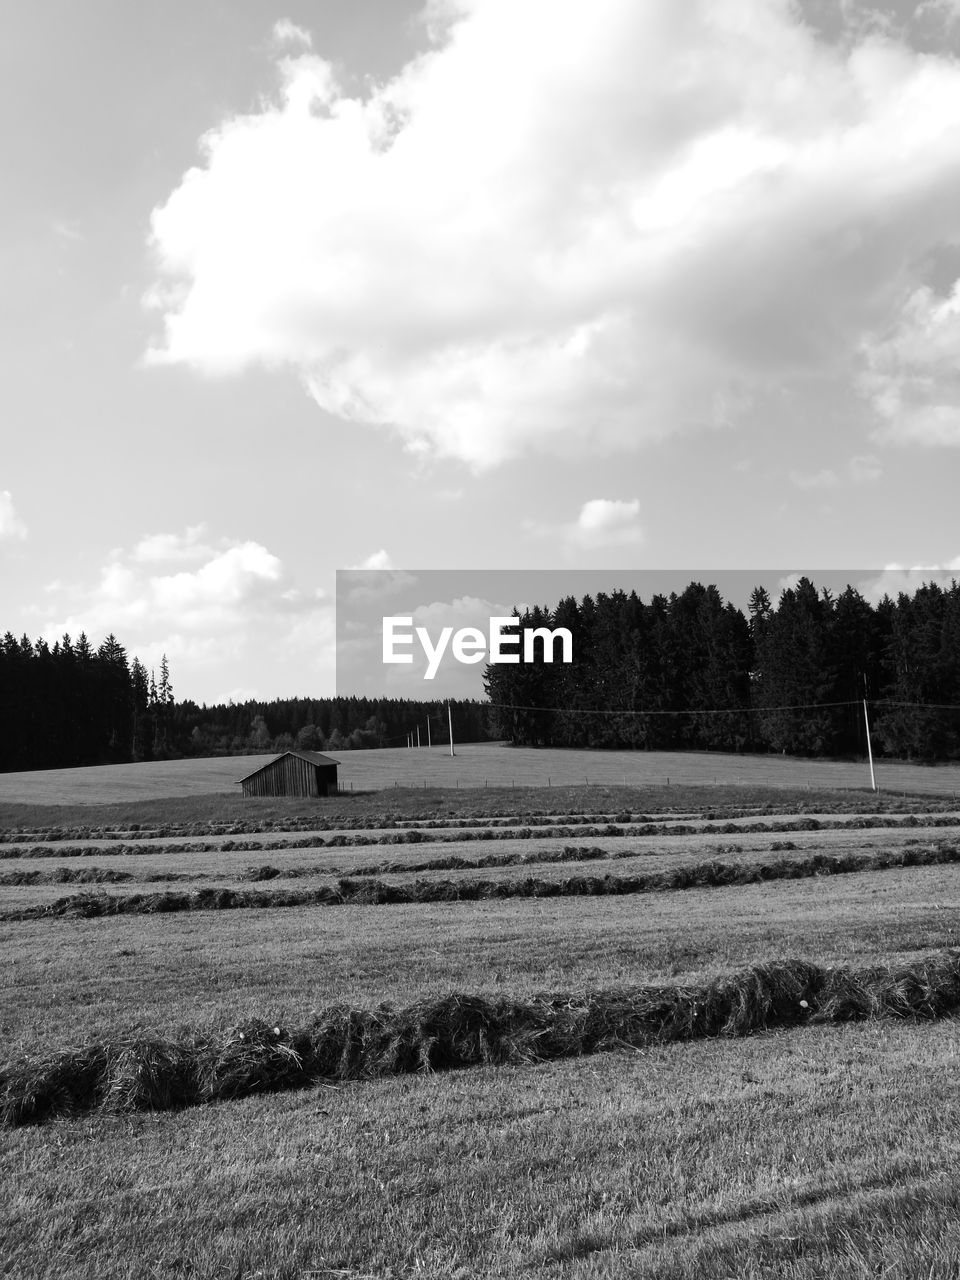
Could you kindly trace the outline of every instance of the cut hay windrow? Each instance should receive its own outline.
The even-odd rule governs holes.
[[[263,882],[280,878],[289,879],[328,877],[369,877],[393,874],[411,874],[439,871],[458,871],[583,862],[612,861],[628,858],[662,856],[662,851],[655,848],[635,849],[605,848],[599,846],[565,845],[560,848],[546,848],[527,853],[486,854],[468,858],[453,853],[416,862],[381,859],[375,862],[350,866],[320,862],[280,867],[270,864],[249,865],[236,872],[235,879],[250,882]],[[152,871],[141,876],[132,873],[94,867],[80,868],[58,867],[48,871],[39,869],[0,871],[0,886],[28,886],[33,884],[120,882],[154,883],[161,882],[196,882],[223,879],[224,872],[180,872]],[[797,848],[791,841],[771,843],[771,851]],[[718,852],[742,852],[742,846],[718,846]]]
[[[722,822],[681,822],[636,824],[633,820],[620,818],[602,825],[569,823],[551,825],[548,831],[532,825],[504,827],[480,824],[461,827],[451,823],[435,824],[449,829],[440,832],[417,828],[369,835],[341,831],[331,835],[292,836],[264,842],[251,839],[201,840],[155,844],[121,842],[84,845],[28,843],[0,847],[0,859],[58,859],[180,855],[192,853],[273,852],[307,849],[353,848],[421,844],[522,841],[543,838],[546,833],[552,839],[722,835],[748,835],[876,829],[953,828],[960,826],[960,816],[951,814],[910,814],[903,816],[867,815],[845,818],[805,817],[771,820],[741,819],[747,826],[732,820]]]
[[[585,862],[610,862],[643,857],[661,857],[674,851],[655,848],[632,848],[579,845],[564,845],[560,848],[548,847],[526,853],[516,852],[483,854],[467,857],[457,854],[447,854],[415,862],[386,859],[351,866],[319,862],[280,867],[268,863],[248,865],[235,873],[234,879],[246,882],[264,882],[280,879],[316,879],[320,877],[351,878],[444,871],[462,871]],[[224,872],[177,872],[153,870],[143,875],[97,867],[72,868],[61,866],[48,871],[39,869],[0,871],[0,887],[20,887],[41,884],[72,883],[196,883],[223,879]],[[768,847],[769,852],[794,851],[798,846],[791,841],[772,841]],[[742,844],[716,845],[717,855],[745,852]],[[757,856],[765,850],[758,845],[747,849],[748,856]]]
[[[867,854],[812,855],[759,863],[708,861],[647,874],[624,876],[579,874],[554,880],[531,877],[498,880],[476,879],[420,879],[409,882],[389,882],[373,878],[348,878],[314,888],[261,890],[212,887],[197,890],[111,895],[92,891],[58,898],[54,902],[0,913],[0,921],[66,918],[70,919],[215,910],[316,906],[404,905],[546,897],[617,896],[741,886],[780,880],[791,880],[960,863],[960,845],[942,843],[874,851]]]
[[[92,825],[18,826],[0,830],[0,844],[50,841],[170,838],[278,833],[291,831],[350,830],[495,826],[519,826],[590,825],[607,822],[649,824],[658,821],[648,814],[626,808],[605,812],[568,807],[488,809],[465,817],[462,809],[469,792],[459,792],[456,808],[436,802],[419,817],[384,810],[378,813],[325,812],[323,805],[308,815],[291,813],[268,818],[254,816],[222,820],[204,819],[182,822],[129,822],[123,825]],[[728,820],[757,816],[764,817],[809,812],[814,802],[809,798],[787,802],[782,797],[754,804],[697,803],[692,812],[690,803],[678,806],[664,803],[662,793],[655,807],[658,817]],[[938,812],[947,807],[945,797],[883,795],[867,800],[865,796],[828,792],[818,796],[829,812],[857,816],[879,816],[909,812]],[[704,786],[693,790],[703,793]]]
[[[398,1009],[386,1004],[373,1009],[330,1006],[294,1031],[258,1019],[226,1031],[199,1032],[179,1041],[147,1036],[120,1038],[38,1059],[24,1058],[0,1068],[0,1121],[11,1127],[94,1111],[105,1113],[167,1110],[292,1088],[473,1066],[529,1063],[586,1055],[620,1047],[645,1048],[659,1043],[745,1035],[766,1030],[883,1017],[936,1019],[960,1012],[960,948],[934,953],[910,964],[857,970],[824,966],[798,959],[764,963],[700,986],[657,986],[563,994],[544,993],[522,1000],[457,993]]]
[[[585,812],[581,810],[535,810],[523,811],[494,811],[466,816],[451,809],[444,815],[435,810],[430,816],[403,816],[388,812],[360,815],[315,813],[308,816],[291,814],[271,819],[204,820],[182,823],[131,823],[123,827],[88,826],[18,827],[0,831],[0,844],[60,840],[109,840],[139,838],[184,838],[297,831],[387,829],[520,825],[591,824],[611,821],[642,824],[654,821],[649,815],[624,808],[614,813]],[[697,816],[705,820],[808,812],[809,805],[803,801],[789,805],[717,805],[693,814],[689,809],[661,806],[657,813],[675,818]],[[859,814],[865,812],[861,798],[831,796],[830,812]],[[872,804],[870,814],[902,812],[908,801],[889,796]],[[943,808],[941,801],[917,796],[909,800],[909,810]]]

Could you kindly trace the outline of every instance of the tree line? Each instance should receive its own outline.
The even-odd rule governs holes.
[[[467,742],[503,738],[516,745],[785,753],[809,756],[860,756],[867,752],[862,700],[869,700],[873,750],[892,757],[931,760],[960,759],[960,586],[929,584],[871,606],[852,586],[835,596],[804,578],[773,602],[763,587],[753,590],[746,613],[723,599],[716,587],[691,582],[682,592],[642,601],[635,592],[562,599],[555,607],[535,607],[516,614],[520,628],[567,627],[573,638],[573,663],[523,662],[486,667],[487,702],[458,699],[452,705],[456,741]],[[0,737],[0,770],[7,771],[194,756],[235,755],[298,749],[329,751],[404,745],[411,730],[438,743],[447,740],[443,705],[389,698],[297,698],[208,705],[175,700],[168,661],[163,657],[158,673],[150,672],[110,634],[96,650],[84,634],[52,644],[7,633],[0,641],[0,695],[4,732]]]
[[[94,650],[84,632],[75,641],[67,634],[51,646],[42,638],[33,643],[25,636],[18,640],[8,631],[0,641],[0,705],[3,709],[3,733],[0,737],[0,771],[83,766],[92,763],[115,763],[163,757],[172,753],[174,700],[167,658],[163,656],[158,679],[136,657],[130,663],[125,649],[112,633]]]
[[[423,747],[430,739],[434,745],[449,742],[446,704],[395,698],[351,697],[281,699],[198,706],[192,702],[176,703],[173,714],[174,735],[184,754],[205,756],[276,752],[293,749],[327,752],[380,747],[405,747],[409,735],[419,733]],[[487,741],[494,736],[494,723],[486,704],[478,700],[451,700],[455,742]]]
[[[485,684],[499,735],[517,745],[787,753],[806,756],[860,756],[867,751],[862,699],[869,700],[873,749],[891,757],[930,760],[960,759],[960,588],[955,580],[947,589],[931,583],[873,606],[851,586],[835,596],[804,577],[774,604],[764,587],[754,589],[746,613],[723,599],[715,586],[692,582],[680,594],[656,595],[646,604],[635,592],[562,599],[556,606],[515,611],[520,627],[568,628],[573,638],[573,662],[544,662],[539,645],[534,661],[486,667]]]
[[[168,659],[163,656],[158,673],[150,672],[111,633],[96,650],[83,632],[75,641],[67,634],[51,646],[44,640],[17,639],[8,631],[0,641],[0,705],[4,732],[0,736],[0,772],[214,755],[239,755],[295,749],[330,751],[403,745],[419,725],[421,740],[426,745],[428,717],[433,742],[448,741],[446,709],[440,705],[402,699],[334,698],[300,698],[208,705],[175,700]],[[482,741],[492,736],[493,726],[487,705],[474,699],[451,703],[456,741]]]

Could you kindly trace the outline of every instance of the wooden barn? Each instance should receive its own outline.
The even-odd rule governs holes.
[[[280,796],[284,795],[318,797],[337,792],[338,762],[318,752],[295,750],[285,752],[240,781],[244,796]]]

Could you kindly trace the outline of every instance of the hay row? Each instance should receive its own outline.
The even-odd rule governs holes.
[[[366,877],[387,874],[500,868],[516,866],[619,859],[638,856],[635,850],[627,851],[604,849],[599,846],[566,846],[559,849],[547,849],[524,854],[514,853],[482,855],[472,859],[452,854],[414,863],[399,863],[385,860],[349,867],[319,863],[280,868],[267,863],[249,866],[237,871],[235,879],[260,882],[281,878],[290,879],[324,876],[337,877]],[[156,872],[142,876],[133,873],[98,867],[60,867],[49,870],[34,869],[0,872],[0,887],[18,887],[42,884],[71,883],[115,883],[136,881],[140,883],[202,881],[223,878],[223,872]],[[656,856],[657,850],[644,848],[642,856]],[[792,842],[783,842],[785,846],[793,848]]]
[[[690,807],[657,806],[658,819],[637,811],[624,809],[608,813],[593,813],[571,810],[494,811],[470,817],[452,811],[446,816],[404,816],[387,812],[354,816],[345,813],[279,816],[271,819],[203,820],[180,823],[130,823],[123,827],[68,825],[12,828],[0,831],[0,845],[72,840],[187,839],[212,836],[236,836],[304,831],[343,831],[424,829],[529,826],[545,827],[606,824],[652,825],[670,815],[669,821],[684,818],[714,821],[806,813],[814,806],[810,799],[798,803],[739,805],[712,805],[692,813]],[[829,796],[829,812],[867,817],[920,812],[938,812],[948,807],[945,797],[880,797],[866,805],[863,796]]]
[[[349,866],[319,862],[282,867],[267,863],[249,865],[236,872],[235,880],[260,883],[280,879],[366,877],[444,871],[462,871],[585,862],[608,862],[645,857],[669,856],[670,851],[653,848],[606,848],[595,845],[565,845],[560,848],[546,848],[527,853],[490,854],[467,857],[451,854],[414,862],[398,862],[387,859]],[[223,879],[224,872],[154,872],[142,875],[100,867],[59,867],[50,870],[32,869],[0,872],[0,888],[64,883],[193,883]],[[794,851],[798,847],[793,841],[771,841],[769,852]],[[741,844],[716,845],[717,855],[745,852]],[[765,851],[763,845],[749,848],[749,855],[759,855]]]
[[[644,987],[579,994],[542,994],[523,1000],[455,994],[401,1008],[355,1009],[340,1005],[324,1010],[293,1032],[259,1020],[219,1033],[199,1033],[180,1041],[155,1037],[121,1038],[39,1059],[23,1059],[0,1070],[0,1121],[13,1127],[96,1110],[105,1113],[171,1109],[309,1085],[485,1065],[528,1063],[586,1055],[623,1046],[641,1048],[657,1043],[723,1036],[742,1036],[769,1029],[879,1017],[940,1018],[960,1010],[960,951],[935,953],[909,965],[858,970],[825,967],[799,959],[764,963],[700,986]]]
[[[560,849],[549,848],[527,853],[490,854],[467,858],[457,855],[446,855],[414,863],[386,860],[350,866],[316,863],[281,868],[271,864],[254,864],[237,871],[235,878],[242,881],[263,882],[280,878],[289,879],[328,877],[374,877],[386,874],[411,874],[440,871],[457,871],[558,864],[570,862],[611,861],[633,858],[663,856],[662,851],[655,849],[613,849],[596,846],[563,845]],[[223,878],[223,872],[154,872],[139,877],[133,873],[98,867],[60,867],[49,870],[34,869],[0,872],[0,887],[19,887],[43,884],[72,883],[118,883],[197,882]],[[798,847],[791,841],[773,841],[769,851],[792,850]],[[742,845],[717,846],[717,853],[743,852]],[[763,852],[759,847],[751,852]]]
[[[530,877],[512,880],[416,880],[410,883],[385,882],[379,879],[341,878],[337,883],[310,889],[279,889],[271,890],[208,888],[187,892],[169,891],[121,896],[90,892],[60,898],[51,903],[0,913],[0,921],[22,921],[47,918],[91,918],[129,914],[177,913],[190,911],[309,906],[405,905],[521,898],[615,896],[749,885],[764,882],[960,863],[960,845],[941,844],[875,851],[867,854],[815,855],[755,864],[732,863],[714,860],[636,876],[589,876],[581,874],[554,881]]]
[[[531,827],[456,829],[447,834],[435,834],[419,829],[376,835],[338,833],[326,838],[316,835],[259,842],[251,840],[201,841],[152,845],[120,843],[108,846],[47,845],[34,844],[0,849],[0,859],[59,859],[231,852],[276,852],[293,850],[391,846],[427,843],[435,844],[520,841],[541,838],[544,830]],[[648,823],[641,827],[609,823],[598,827],[552,826],[549,838],[603,838],[636,836],[741,835],[877,829],[892,830],[950,828],[960,827],[960,818],[953,815],[910,815],[899,817],[861,816],[849,819],[803,817],[776,821],[757,821],[743,827],[731,821],[718,826],[711,823]]]
[[[271,821],[205,822],[181,824],[166,824],[150,827],[135,823],[124,829],[83,827],[51,828],[24,828],[0,833],[0,844],[40,842],[51,839],[104,840],[263,834],[290,831],[347,831],[382,830],[401,831],[413,827],[428,829],[451,828],[498,828],[524,825],[548,828],[557,825],[588,825],[615,822],[622,824],[643,824],[653,822],[654,818],[642,813],[622,810],[614,814],[558,813],[498,814],[467,817],[451,814],[446,817],[396,817],[391,815],[290,817]],[[759,816],[770,813],[769,807],[734,807],[693,815],[686,811],[662,810],[674,817],[700,816],[704,821]],[[796,812],[804,812],[805,805],[796,805]]]

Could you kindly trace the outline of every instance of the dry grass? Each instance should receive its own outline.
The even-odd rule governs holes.
[[[345,878],[313,888],[277,888],[265,890],[219,886],[194,890],[115,894],[91,891],[60,897],[48,903],[0,911],[0,920],[89,919],[125,915],[316,906],[363,906],[466,902],[513,898],[608,897],[739,886],[776,881],[858,874],[914,867],[947,866],[960,862],[960,846],[945,841],[927,845],[835,856],[819,853],[791,859],[722,861],[718,859],[633,875],[581,873],[552,879],[530,876],[490,880],[471,877],[414,879]],[[566,860],[589,860],[589,852],[573,849]],[[262,868],[256,879],[271,879],[270,868]]]
[[[412,1280],[414,1276],[563,1280],[688,1280],[946,1279],[957,1275],[959,1199],[955,1179],[955,1136],[960,1119],[957,1023],[883,1019],[772,1032],[742,1040],[722,1037],[541,1064],[390,1077],[311,1092],[281,1092],[184,1112],[99,1114],[6,1132],[0,1151],[0,1178],[10,1191],[4,1213],[3,1266],[19,1280],[139,1280],[146,1276],[218,1280]]]
[[[0,1121],[13,1126],[93,1110],[156,1110],[237,1098],[280,1089],[408,1073],[583,1056],[621,1046],[643,1048],[652,1044],[717,1036],[745,1036],[773,1028],[881,1017],[933,1019],[951,1015],[960,1007],[960,949],[952,949],[901,967],[826,968],[804,960],[769,962],[701,986],[652,987],[578,994],[541,994],[524,1001],[457,993],[397,1010],[384,1004],[373,1010],[335,1006],[320,1012],[309,1024],[292,1031],[258,1021],[218,1035],[196,1034],[179,1043],[152,1037],[108,1043],[12,1063],[0,1071]]]
[[[183,913],[6,925],[0,951],[11,978],[0,995],[0,1035],[21,1085],[11,1119],[61,1115],[57,1122],[9,1129],[0,1153],[0,1177],[12,1191],[3,1212],[0,1272],[25,1280],[132,1280],[144,1275],[239,1280],[523,1276],[813,1280],[826,1275],[944,1278],[960,1272],[955,1236],[960,1204],[952,1189],[959,1075],[955,1010],[960,868],[942,865],[630,897],[521,898],[504,901]],[[340,797],[323,818],[354,824],[522,817],[567,811],[606,820],[627,808],[693,826],[771,804],[796,814],[797,800],[735,785],[697,794],[674,786],[627,794],[617,787],[518,792]],[[616,870],[657,874],[706,859],[756,867],[771,852],[841,857],[917,849],[917,832],[880,828],[790,832],[788,841],[712,824],[711,834],[659,836]],[[194,822],[238,822],[239,801],[214,796],[117,808],[64,810],[73,824],[184,830]],[[251,854],[221,849],[124,857],[103,862],[124,873],[169,868],[240,875]],[[523,843],[448,843],[435,853],[477,859],[562,850],[554,828]],[[271,801],[237,825],[308,823],[317,811]],[[410,877],[435,851],[391,846],[383,873]],[[371,853],[339,849],[336,866],[355,874]],[[277,868],[315,870],[303,853],[276,851]],[[872,796],[837,799],[835,813],[872,808]],[[806,815],[832,812],[826,796],[805,793]],[[483,869],[433,868],[467,880]],[[57,858],[16,865],[56,871]],[[604,853],[632,842],[602,838]],[[521,865],[497,878],[527,876]]]
[[[278,1025],[298,1025],[315,1008],[337,1001],[359,1006],[387,999],[401,1005],[461,988],[492,996],[510,993],[524,997],[546,987],[577,990],[654,982],[702,982],[722,972],[769,957],[813,956],[823,963],[863,966],[955,944],[960,936],[960,868],[946,866],[752,885],[724,890],[721,912],[716,889],[633,897],[534,898],[470,903],[233,911],[111,917],[107,920],[28,921],[4,926],[0,954],[10,979],[0,991],[0,1040],[9,1051],[52,1052],[60,1045],[115,1035],[176,1034],[184,1027],[262,1017]]]

